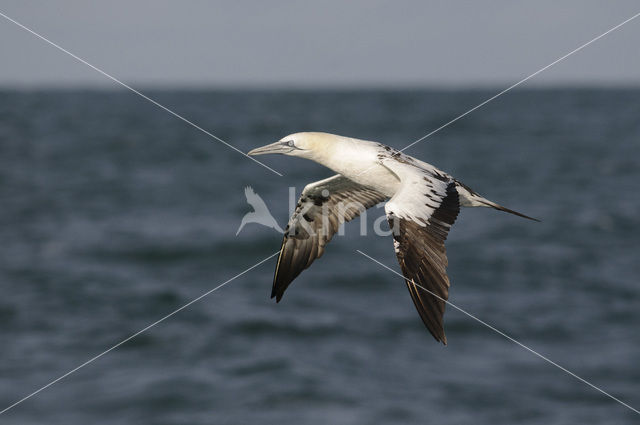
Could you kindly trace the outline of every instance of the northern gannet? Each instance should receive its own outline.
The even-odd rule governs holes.
[[[380,143],[318,132],[302,132],[289,135],[272,144],[251,150],[248,155],[281,154],[309,159],[325,166],[339,174],[307,185],[302,192],[294,212],[287,225],[275,272],[271,296],[279,302],[290,283],[317,258],[323,254],[325,246],[339,229],[340,224],[356,217],[366,209],[386,200],[385,211],[393,235],[395,251],[413,301],[425,325],[436,340],[446,344],[446,338],[443,327],[443,317],[450,284],[446,273],[447,259],[444,243],[461,207],[489,207],[533,220],[537,220],[488,200],[451,176],[433,166]],[[421,286],[438,295],[440,299],[421,288]]]

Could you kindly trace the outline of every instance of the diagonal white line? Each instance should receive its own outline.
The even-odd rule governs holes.
[[[0,11],[0,16],[29,32],[47,43],[70,56],[108,78],[148,101],[207,135],[251,160],[278,175],[283,176],[282,174],[256,159],[248,155],[239,149],[210,132],[199,126],[170,109],[144,94],[128,85],[106,72],[100,69],[67,50],[17,21],[8,16]]]
[[[425,139],[445,128],[497,98],[532,78],[551,67],[588,46],[608,34],[640,16],[640,12],[631,17],[573,50],[549,64],[512,85],[467,111],[427,134],[401,149],[399,151],[404,151]]]
[[[222,283],[179,308],[170,313],[121,341],[99,354],[93,357],[71,370],[26,396],[0,411],[1,415],[63,379],[122,345],[157,325],[193,304],[224,286],[262,264],[277,255],[279,251],[274,253]]]
[[[456,305],[444,299],[435,293],[417,284],[412,279],[412,283],[459,311],[514,343],[547,362],[556,367],[580,381],[610,398],[638,414],[640,414],[640,411],[584,379],[562,366],[539,353],[498,329]],[[355,250],[359,253],[405,280],[407,279],[401,274],[379,261],[359,250]]]

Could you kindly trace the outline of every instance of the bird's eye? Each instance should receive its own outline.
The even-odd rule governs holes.
[[[288,146],[290,147],[294,147],[295,145],[294,146],[294,142],[293,140],[289,140],[287,143]]]

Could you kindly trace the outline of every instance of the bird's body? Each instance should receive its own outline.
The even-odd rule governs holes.
[[[393,196],[401,185],[401,181],[394,175],[392,171],[383,165],[381,159],[386,153],[384,146],[378,143],[339,136],[335,136],[334,142],[319,155],[315,160],[321,164],[356,183],[372,188],[389,197]],[[312,137],[320,139],[324,138],[324,133],[311,133]]]
[[[393,233],[395,250],[415,306],[428,329],[437,340],[446,343],[442,322],[445,304],[448,297],[449,280],[446,274],[447,261],[444,242],[461,206],[470,207],[481,206],[493,208],[530,218],[489,201],[449,175],[433,166],[383,144],[324,133],[294,133],[273,144],[253,150],[249,154],[281,153],[313,160],[335,171],[337,175],[306,186],[286,229],[275,275],[272,296],[279,301],[288,285],[323,252],[325,247],[342,222],[351,220],[366,209],[386,200],[385,211]]]

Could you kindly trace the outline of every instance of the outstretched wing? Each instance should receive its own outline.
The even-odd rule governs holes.
[[[303,270],[311,265],[314,260],[322,256],[325,246],[339,229],[339,225],[356,217],[365,210],[385,200],[386,196],[374,190],[358,184],[339,174],[329,178],[309,184],[304,188],[295,210],[285,230],[281,249],[276,267],[271,297],[275,297],[276,301],[280,301],[287,287]]]
[[[394,164],[388,167],[398,174],[404,184],[385,206],[390,227],[393,231],[395,251],[413,301],[424,323],[435,339],[446,344],[446,338],[443,327],[443,317],[450,284],[446,271],[448,262],[444,243],[460,209],[458,193],[454,181],[448,176],[435,170],[408,171],[409,164],[398,165]]]

